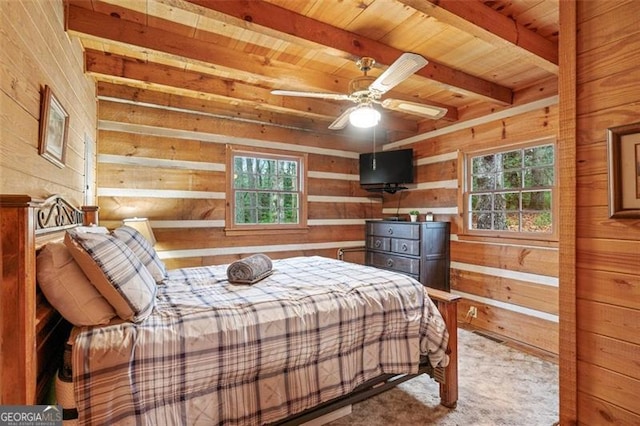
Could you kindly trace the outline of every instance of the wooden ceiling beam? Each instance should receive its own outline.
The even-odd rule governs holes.
[[[239,80],[238,73],[244,73],[245,80],[261,80],[275,85],[284,73],[296,74],[294,69],[279,68],[272,62],[267,63],[244,53],[214,45],[210,43],[133,22],[123,20],[69,4],[67,8],[67,30],[81,38],[87,35],[92,38],[137,46],[163,53],[173,57],[186,58],[205,63],[212,67],[228,68],[226,74],[232,75]],[[203,86],[197,80],[208,80],[210,86],[219,87],[218,95],[256,101],[265,106],[281,106],[302,115],[308,115],[315,112],[324,115],[332,120],[343,112],[350,104],[338,107],[335,103],[313,99],[272,96],[270,90],[250,84],[244,84],[230,78],[218,79],[194,72],[188,77],[184,77],[184,82],[196,86]],[[140,60],[130,60],[116,65],[104,58],[94,60],[99,61],[94,63],[87,58],[87,66],[93,73],[118,75],[118,69],[124,69],[124,64],[131,70],[140,66]],[[326,80],[323,89],[337,93],[343,91],[345,87],[335,88],[336,82],[343,83],[339,78],[322,73],[305,71],[304,76],[297,75],[299,79],[312,78],[314,82]],[[392,130],[416,132],[417,126],[415,122],[389,116],[385,121],[385,126]],[[451,111],[447,116],[447,120],[456,120],[458,111],[454,108],[442,105]],[[243,90],[234,90],[233,94],[225,93],[230,85],[238,85]],[[138,71],[137,79],[148,78],[147,71]],[[156,78],[165,78],[162,72],[155,72]],[[157,63],[155,67],[166,67]],[[170,85],[178,85],[182,83],[176,82]]]
[[[227,1],[189,0],[189,2],[236,18],[244,22],[243,26],[247,26],[247,22],[269,28],[281,33],[281,38],[294,41],[291,37],[302,39],[345,52],[358,57],[369,56],[375,58],[377,63],[390,65],[404,52],[400,50],[376,41],[304,16],[272,4],[258,1]],[[467,92],[474,95],[502,105],[508,105],[512,103],[513,93],[511,89],[429,60],[429,64],[415,74],[430,79],[452,88],[457,92]]]
[[[559,60],[557,44],[528,29],[524,26],[492,9],[479,1],[441,0],[397,0],[401,3],[427,15],[431,16],[444,23],[451,25],[490,43],[511,50],[515,58],[519,57],[540,68],[557,75],[559,71],[558,66]]]
[[[341,107],[328,101],[291,97],[272,96],[269,90],[240,82],[228,81],[219,78],[207,76],[199,72],[186,70],[162,64],[146,62],[88,49],[85,53],[85,70],[101,81],[103,76],[110,76],[112,81],[136,81],[152,86],[170,88],[170,92],[184,96],[200,98],[204,96],[209,100],[231,107],[228,114],[230,118],[239,118],[234,112],[239,106],[246,110],[259,110],[282,114],[288,114],[302,118],[301,124],[309,120],[320,122],[327,126],[349,106]],[[381,125],[390,130],[395,131],[415,133],[417,129],[416,122],[387,116]]]

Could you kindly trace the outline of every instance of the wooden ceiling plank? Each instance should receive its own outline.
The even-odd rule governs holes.
[[[192,98],[195,94],[204,93],[209,94],[211,99],[231,105],[241,104],[245,107],[280,113],[287,113],[307,118],[311,118],[329,123],[342,113],[347,106],[339,107],[331,102],[313,99],[290,98],[271,95],[269,90],[241,83],[213,78],[205,76],[198,72],[192,72],[161,64],[147,63],[113,55],[106,55],[100,52],[88,50],[85,52],[86,62],[86,70],[98,79],[103,75],[118,77],[127,81],[138,81],[151,85],[174,88],[174,93],[180,93],[186,96],[190,93]],[[417,126],[413,121],[394,118],[389,116],[385,120],[384,126],[392,130],[406,132],[416,132]]]
[[[400,50],[384,44],[306,17],[274,5],[263,2],[249,2],[194,0],[190,2],[226,15],[233,16],[240,20],[249,22],[281,32],[284,39],[288,34],[293,37],[307,40],[351,54],[357,57],[368,56],[374,57],[379,64],[390,65],[404,52]],[[475,96],[479,96],[500,104],[510,104],[512,100],[512,91],[508,88],[489,81],[483,80],[458,70],[456,70],[431,60],[428,65],[418,71],[416,75],[422,76]]]
[[[188,96],[146,88],[143,84],[139,87],[131,85],[123,85],[108,81],[98,80],[97,85],[98,99],[120,99],[144,105],[154,105],[159,107],[177,110],[194,111],[204,114],[223,116],[229,116],[230,102],[220,102],[215,99]],[[282,113],[237,105],[233,110],[232,118],[246,121],[267,122],[273,125],[296,128],[329,134],[333,131],[328,130],[326,122],[315,118],[295,116],[289,113]]]
[[[507,48],[513,49],[515,54],[522,57],[531,63],[553,74],[558,75],[558,44],[548,40],[520,24],[477,1],[441,0],[397,0],[404,4],[448,24],[452,25],[490,42],[500,44]]]

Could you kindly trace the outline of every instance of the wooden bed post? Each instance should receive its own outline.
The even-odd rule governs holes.
[[[83,225],[85,226],[98,225],[99,223],[98,213],[99,207],[97,206],[82,206],[81,209],[83,213]]]
[[[444,383],[440,383],[440,393],[441,405],[451,408],[456,408],[458,397],[458,365],[457,304],[461,297],[457,295],[431,288],[427,288],[429,296],[435,303],[443,318],[449,334],[448,353],[450,360],[448,367],[445,368],[445,378]]]
[[[0,195],[0,217],[2,281],[0,287],[0,327],[1,337],[0,370],[2,379],[0,390],[0,405],[27,405],[36,403],[37,364],[36,359],[36,280],[35,260],[34,208],[37,204],[31,197],[24,195]]]

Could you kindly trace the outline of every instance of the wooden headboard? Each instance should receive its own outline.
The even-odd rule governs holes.
[[[78,209],[60,196],[52,196],[42,201],[26,195],[0,195],[0,223],[1,245],[0,268],[2,272],[2,281],[0,287],[0,369],[2,380],[0,387],[0,405],[30,405],[45,402],[49,385],[59,365],[59,361],[70,326],[49,304],[36,285],[36,251],[48,242],[61,239],[66,229],[83,224],[97,224],[97,206],[88,206]]]

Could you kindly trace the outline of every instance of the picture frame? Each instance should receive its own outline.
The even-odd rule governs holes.
[[[65,167],[66,159],[68,128],[69,115],[49,86],[45,84],[41,99],[39,137],[39,154],[57,166],[61,168]]]
[[[614,127],[607,129],[609,188],[609,218],[640,218],[640,122]]]

